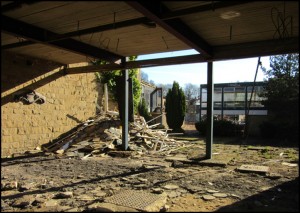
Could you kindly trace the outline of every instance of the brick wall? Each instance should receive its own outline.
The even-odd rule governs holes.
[[[102,103],[103,89],[96,80],[94,73],[82,74],[63,75],[57,72],[62,68],[60,64],[56,64],[52,62],[27,57],[6,52],[2,52],[1,69],[1,158],[5,157],[14,153],[21,153],[27,150],[31,150],[56,138],[63,133],[78,125],[78,122],[83,121],[96,114],[96,100],[100,107]],[[13,102],[14,95],[19,93],[25,89],[32,89],[46,97],[46,102],[43,104],[34,103],[29,105],[25,105],[21,102]]]

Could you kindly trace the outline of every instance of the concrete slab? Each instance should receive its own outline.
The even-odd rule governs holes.
[[[206,200],[206,201],[215,199],[215,197],[211,195],[206,194],[201,197],[205,200]]]
[[[165,158],[165,161],[172,162],[177,161],[185,163],[190,163],[194,161],[187,159],[187,157],[175,156],[172,157],[169,157]]]
[[[265,147],[249,147],[246,149],[251,150],[256,150],[260,151],[263,150],[267,150],[267,148]]]
[[[269,172],[269,167],[267,166],[250,165],[242,165],[241,167],[237,169],[238,171],[245,172],[251,172],[265,174],[268,172]]]
[[[122,190],[121,192],[105,199],[105,202],[128,207],[143,211],[150,212],[159,212],[163,207],[166,203],[167,199],[167,197],[166,193],[160,194],[154,194],[142,191],[132,190]]]
[[[214,159],[209,159],[205,160],[202,160],[198,162],[199,165],[206,166],[213,166],[226,167],[228,163],[231,160],[225,159],[226,160]]]
[[[91,212],[139,212],[139,211],[133,208],[121,206],[109,203],[101,203],[97,202],[92,204],[87,207],[87,210]]]

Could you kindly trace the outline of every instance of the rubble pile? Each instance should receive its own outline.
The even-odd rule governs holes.
[[[61,137],[50,143],[43,145],[42,151],[56,153],[61,155],[74,156],[85,158],[91,156],[105,156],[106,154],[114,156],[118,155],[124,157],[132,156],[132,154],[141,154],[158,153],[169,154],[171,151],[179,149],[186,146],[186,141],[178,141],[168,136],[177,133],[168,133],[169,129],[156,129],[160,124],[149,125],[142,116],[135,116],[134,122],[129,123],[128,147],[128,151],[122,151],[122,130],[120,118],[117,112],[108,112],[106,113],[99,114],[93,118],[91,118],[78,126],[69,132],[63,137]]]

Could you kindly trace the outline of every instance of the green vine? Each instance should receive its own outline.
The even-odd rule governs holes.
[[[116,91],[117,93],[116,84],[116,79],[117,77],[122,75],[122,74],[121,70],[113,70],[115,71],[110,71],[96,72],[95,74],[98,81],[99,82],[103,84],[107,83],[109,93],[112,95],[112,99],[116,101],[117,100],[117,96]],[[134,113],[137,113],[138,107],[140,101],[141,93],[141,85],[139,80],[138,79],[139,70],[137,69],[129,69],[128,74],[131,79],[132,79],[133,97]],[[107,64],[107,62],[105,61],[100,60],[95,63],[95,65]],[[130,58],[129,56],[129,61],[135,61],[137,58],[137,56],[131,56]]]

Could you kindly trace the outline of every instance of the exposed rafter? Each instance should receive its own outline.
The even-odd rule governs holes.
[[[140,17],[142,18],[137,18],[129,20],[117,22],[110,24],[103,25],[90,28],[67,33],[63,34],[51,34],[44,30],[41,31],[40,35],[48,35],[43,38],[43,43],[52,42],[56,41],[58,45],[63,40],[69,39],[69,37],[90,34],[90,33],[101,32],[108,30],[121,28],[124,27],[133,26],[141,24],[153,24],[153,21],[146,17]],[[222,1],[220,2],[213,2],[209,4],[172,11],[169,10],[164,7],[163,6],[161,10],[159,16],[161,20],[167,23],[172,23],[172,19],[175,20],[175,26],[179,22],[175,18],[184,16],[199,12],[203,12],[205,11],[238,5],[247,3],[250,1]],[[7,49],[19,47],[36,43],[32,40],[27,41],[19,42],[16,43],[1,46],[2,49]],[[213,58],[220,58],[224,53],[223,49],[227,48],[231,49],[231,46],[223,46],[219,47],[213,47],[209,48],[212,49],[214,54]],[[241,52],[238,53],[233,51],[229,55],[237,54],[237,56],[241,56]],[[238,44],[233,46],[235,50],[239,46]],[[245,55],[251,56],[251,54],[246,53]],[[250,49],[248,47],[247,50],[252,50],[251,46]],[[18,3],[14,3],[15,7]],[[180,29],[183,31],[184,27]],[[226,54],[224,57],[227,58]],[[241,44],[242,47],[244,44]]]
[[[202,54],[198,54],[185,56],[181,56],[165,58],[144,60],[127,62],[122,65],[116,64],[112,64],[98,65],[70,68],[66,69],[66,74],[72,74],[85,73],[107,71],[124,69],[145,68],[150,67],[172,65],[208,62],[225,60],[238,59],[253,57],[274,55],[281,54],[294,53],[299,52],[299,41],[298,37],[282,40],[272,40],[255,42],[243,43],[244,44],[231,45],[229,49],[228,45],[215,47],[215,57],[210,59],[206,59]],[[247,52],[240,51],[246,48]]]
[[[146,26],[152,23],[152,28],[155,24],[146,17],[140,17],[142,18],[137,18],[124,21],[117,22],[110,24],[102,25],[85,29],[69,32],[64,34],[60,34],[50,40],[44,41],[47,42],[62,40],[67,39],[71,37],[85,35],[93,33],[102,32],[109,30],[116,29],[138,25],[142,24]],[[223,8],[226,7],[238,5],[246,3],[250,1],[227,1],[223,2],[219,2],[183,9],[172,11],[166,13],[161,15],[161,20],[168,20],[196,13]],[[30,41],[31,42],[25,41],[24,42],[20,42],[1,46],[2,49],[9,49],[33,44],[36,42]],[[11,3],[16,7],[16,3]]]
[[[202,55],[198,54],[194,55],[192,55],[176,57],[163,58],[159,59],[151,59],[147,60],[135,61],[127,62],[121,65],[117,64],[112,64],[96,65],[80,67],[70,68],[66,69],[66,73],[69,74],[85,73],[96,72],[107,71],[124,69],[144,68],[157,66],[172,65],[185,64],[190,63],[205,62],[206,60]]]
[[[25,4],[29,5],[32,4],[39,2],[40,1],[34,1],[22,0],[24,1],[16,0],[18,1],[14,1],[10,3],[6,4],[2,6],[1,7],[1,13],[3,13],[13,10],[23,7],[21,6]]]
[[[254,57],[275,55],[284,54],[295,53],[299,52],[299,37],[292,37],[294,38],[289,38],[272,40],[268,40],[252,42],[237,44],[218,46],[214,46],[214,60],[218,61],[222,60],[239,59]]]
[[[215,2],[211,1],[213,2],[208,4],[192,7],[168,12],[161,15],[161,18],[164,20],[172,19],[201,12],[209,11],[213,11],[217,9],[225,8],[227,7],[234,6],[251,2],[254,2],[252,1],[225,1]]]
[[[148,18],[152,20],[173,35],[182,41],[202,54],[209,58],[212,57],[212,47],[202,38],[197,34],[189,27],[179,19],[175,19],[169,20],[164,21],[160,16],[165,13],[170,12],[170,10],[160,2],[152,1],[143,1],[138,2],[136,1],[128,1],[127,4],[144,15]]]
[[[13,19],[7,16],[1,15],[2,31],[19,36],[23,37],[29,40],[45,44],[50,45],[63,49],[74,52],[78,54],[84,55],[109,61],[115,61],[123,57],[114,53],[90,45],[73,39],[67,39],[59,41],[47,42],[49,40],[57,38],[59,35],[48,30],[43,29],[21,21]]]
[[[28,40],[26,41],[22,41],[15,43],[13,43],[1,46],[2,51],[3,50],[15,48],[25,46],[31,45],[37,43],[33,41],[28,41]]]
[[[49,36],[45,38],[44,42],[47,43],[69,39],[71,37],[79,36],[94,33],[101,32],[109,30],[117,29],[125,27],[133,26],[142,24],[150,27],[154,25],[148,18],[144,17],[140,18],[139,18],[108,24],[94,27],[75,31],[70,32],[63,34],[58,34]],[[30,45],[36,43],[32,41],[30,43],[26,41],[22,41],[24,42],[19,42],[12,44],[4,45],[0,47],[3,49],[8,49],[13,48]]]

